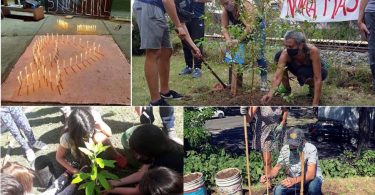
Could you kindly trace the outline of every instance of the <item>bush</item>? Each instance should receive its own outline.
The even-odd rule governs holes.
[[[340,177],[345,178],[355,176],[375,176],[375,151],[371,150],[367,150],[363,151],[358,159],[355,159],[355,156],[352,152],[346,151],[337,159],[320,160],[320,163],[324,177]]]
[[[209,142],[210,136],[209,132],[204,128],[205,121],[211,118],[214,112],[214,109],[212,108],[195,109],[185,108],[184,115],[184,133],[185,145],[185,149],[190,147],[194,150],[200,151],[200,150],[204,149],[208,149],[211,147],[208,142]]]

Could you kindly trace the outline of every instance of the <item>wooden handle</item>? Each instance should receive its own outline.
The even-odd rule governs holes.
[[[304,158],[304,154],[303,150],[300,154],[301,161],[300,159],[301,165],[301,184],[300,195],[303,195],[304,193],[304,183],[305,169],[304,171],[305,163]]]
[[[246,166],[248,178],[248,187],[249,195],[251,195],[252,194],[251,189],[250,171],[249,153],[248,148],[248,141],[247,126],[246,115],[244,115],[244,131],[245,139],[246,155]]]

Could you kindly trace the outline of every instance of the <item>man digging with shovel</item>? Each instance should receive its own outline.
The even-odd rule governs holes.
[[[319,164],[317,149],[314,145],[305,141],[304,139],[303,130],[295,128],[288,131],[287,136],[287,145],[284,145],[281,150],[278,158],[277,163],[272,169],[268,175],[264,175],[260,178],[260,182],[264,183],[276,177],[280,170],[284,167],[287,172],[287,177],[279,184],[274,188],[273,195],[284,195],[300,193],[302,191],[309,195],[318,195],[322,194],[321,189],[323,178],[321,170]]]

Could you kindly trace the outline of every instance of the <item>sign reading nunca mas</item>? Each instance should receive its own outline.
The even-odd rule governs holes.
[[[353,20],[357,20],[358,17],[360,0],[284,0],[280,18],[297,21],[320,22],[336,22]]]

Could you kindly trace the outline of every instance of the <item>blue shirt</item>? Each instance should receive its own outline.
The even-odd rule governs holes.
[[[165,11],[166,13],[162,0],[138,0],[140,1],[144,3],[145,3],[149,4],[154,5],[162,9],[164,13]]]

